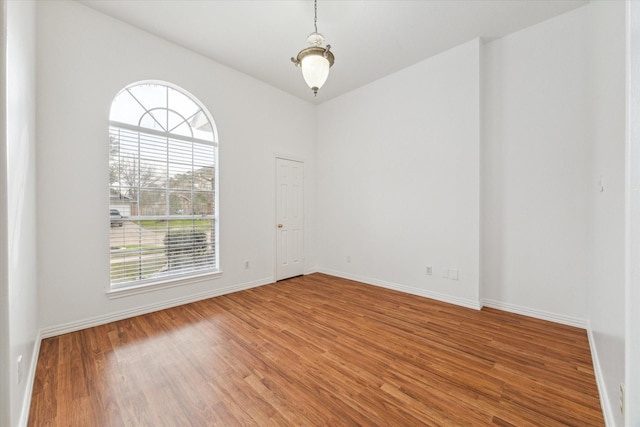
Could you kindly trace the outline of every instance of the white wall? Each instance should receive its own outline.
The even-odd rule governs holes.
[[[589,132],[592,140],[589,184],[590,255],[589,262],[588,315],[593,356],[596,363],[596,373],[599,377],[604,411],[609,425],[623,425],[623,417],[618,407],[619,397],[619,384],[624,382],[625,350],[625,147],[625,53],[625,2],[593,2],[588,8],[590,23],[589,42],[591,59],[590,78],[591,107]],[[602,178],[604,186],[601,192],[596,183]]]
[[[36,56],[35,37],[36,7],[34,2],[11,2],[7,3],[7,117],[7,166],[6,170],[7,194],[7,213],[6,217],[7,241],[8,306],[2,308],[7,310],[9,329],[8,345],[9,397],[2,397],[10,406],[10,418],[7,425],[13,426],[24,424],[28,415],[32,380],[31,374],[35,365],[39,344],[38,333],[36,234],[36,105],[35,70]],[[18,382],[17,361],[22,356],[24,371],[23,378]]]
[[[9,287],[7,267],[8,263],[8,232],[7,211],[8,207],[7,192],[7,120],[6,109],[7,105],[6,88],[7,75],[6,58],[7,39],[6,22],[6,0],[1,0],[0,5],[0,37],[1,41],[0,48],[0,172],[0,220],[0,396],[10,396],[10,374],[9,305]],[[0,425],[10,425],[10,417],[11,405],[9,399],[0,399]]]
[[[474,40],[318,106],[318,188],[319,258],[320,271],[479,308],[479,203],[480,41]],[[442,269],[458,269],[460,278],[456,281],[442,278]],[[433,266],[433,276],[426,276],[426,265]]]
[[[640,425],[640,263],[628,261],[640,259],[640,74],[640,2],[627,2],[627,17],[628,30],[627,37],[627,130],[627,219],[627,270],[629,274],[627,278],[625,301],[627,315],[625,321],[626,326],[625,345],[625,421],[628,426]]]
[[[586,326],[587,308],[586,296],[588,243],[588,106],[590,102],[587,78],[588,60],[587,53],[586,8],[576,10],[484,45],[483,150],[482,220],[483,296],[486,305],[580,326]]]
[[[38,234],[40,323],[46,334],[81,327],[164,305],[273,281],[275,262],[275,154],[305,159],[307,213],[306,265],[309,270],[315,265],[315,234],[313,218],[315,195],[315,111],[312,105],[177,46],[103,15],[75,2],[38,2]],[[111,300],[104,294],[109,282],[109,224],[106,218],[108,207],[108,116],[112,99],[121,88],[133,82],[148,79],[164,80],[178,85],[197,97],[211,112],[218,127],[220,144],[220,257],[223,276],[216,280]],[[251,269],[244,270],[244,260],[250,260]]]

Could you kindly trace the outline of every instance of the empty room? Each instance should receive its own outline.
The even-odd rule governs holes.
[[[0,197],[0,426],[116,426],[355,425],[640,426],[640,175],[640,6],[637,1],[563,0],[287,0],[129,0],[2,0],[3,62]]]

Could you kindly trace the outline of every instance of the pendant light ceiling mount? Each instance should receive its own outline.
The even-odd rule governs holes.
[[[308,85],[316,96],[318,91],[326,81],[328,77],[330,67],[333,66],[335,58],[333,54],[330,50],[331,46],[321,47],[324,43],[324,36],[317,31],[317,0],[314,0],[314,27],[315,31],[308,36],[307,40],[310,46],[300,51],[296,58],[292,57],[291,60],[296,66],[302,68],[303,77]]]

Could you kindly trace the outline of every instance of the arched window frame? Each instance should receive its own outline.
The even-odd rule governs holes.
[[[218,238],[218,134],[213,118],[205,106],[194,96],[178,86],[162,81],[144,81],[131,84],[121,90],[114,98],[109,117],[110,273],[109,293],[120,295],[207,279],[220,274]]]

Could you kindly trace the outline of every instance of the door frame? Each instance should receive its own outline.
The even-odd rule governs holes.
[[[278,159],[302,163],[304,166],[308,165],[304,158],[278,153],[274,153],[273,162],[274,174],[273,172],[274,182],[274,204],[272,225],[273,229],[274,255],[273,260],[273,283],[279,280],[277,275],[278,267],[278,252],[277,248],[278,240],[277,217],[278,177],[278,172],[277,165]],[[303,196],[303,201],[302,205],[303,213],[303,240],[302,244],[303,258],[303,275],[307,273],[307,199],[306,195],[307,191],[307,172],[306,167],[304,169]]]

